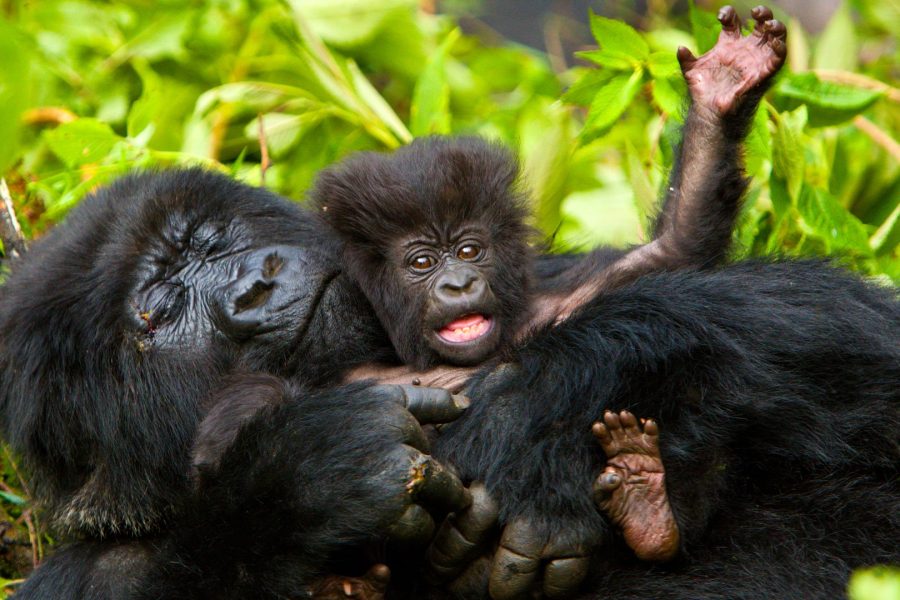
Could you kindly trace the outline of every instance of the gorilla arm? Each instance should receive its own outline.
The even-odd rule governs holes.
[[[84,598],[88,599],[167,598],[271,598],[300,597],[315,578],[325,573],[336,552],[387,536],[426,541],[435,527],[429,515],[463,509],[471,498],[457,479],[427,454],[427,441],[415,417],[426,423],[448,422],[464,411],[467,400],[438,389],[352,386],[314,394],[276,377],[251,374],[218,391],[216,404],[200,428],[194,455],[194,489],[171,528],[161,537],[131,542],[84,542],[59,550],[18,590],[17,599]]]
[[[741,145],[748,132],[760,101],[786,58],[785,27],[773,17],[771,10],[760,6],[751,11],[756,27],[749,36],[742,36],[740,20],[732,7],[724,7],[718,16],[723,28],[715,48],[697,59],[685,48],[679,48],[678,55],[692,101],[683,130],[683,141],[678,150],[661,212],[651,241],[618,256],[611,255],[607,249],[589,254],[554,283],[559,289],[549,289],[539,296],[531,325],[563,320],[600,292],[622,286],[647,273],[684,268],[705,268],[721,263],[727,255],[741,200],[749,182],[742,173]]]

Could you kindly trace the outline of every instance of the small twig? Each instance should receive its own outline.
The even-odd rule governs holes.
[[[261,154],[260,170],[261,178],[261,186],[265,188],[265,178],[267,170],[272,165],[270,158],[267,145],[267,141],[263,116],[260,112],[258,115],[258,137]]]
[[[12,199],[8,188],[5,179],[0,178],[0,239],[3,243],[4,250],[6,257],[15,258],[24,254],[27,249],[25,241],[13,207]]]
[[[568,69],[565,58],[561,37],[562,18],[555,16],[550,16],[543,27],[543,34],[544,42],[548,57],[551,67],[556,74],[560,74],[564,72]]]
[[[31,510],[27,510],[22,513],[28,527],[32,544],[34,565],[36,566],[43,559],[43,549],[41,539],[37,532],[41,527],[36,515],[32,514]],[[20,486],[30,504],[34,502],[34,498],[31,492],[27,481],[19,469],[9,450],[8,446],[2,444],[3,452],[6,460],[17,477]]]
[[[885,151],[897,161],[900,162],[900,144],[875,124],[861,115],[857,115],[853,120],[853,124],[861,131],[873,140],[877,144],[882,147]]]
[[[22,489],[29,500],[33,499],[27,482],[21,473],[7,446],[4,443],[2,446],[5,458],[13,470],[17,478]]]
[[[28,509],[22,512],[22,516],[27,528],[31,545],[33,566],[36,567],[40,564],[40,556],[39,547],[40,543],[36,528],[33,522],[31,509]]]

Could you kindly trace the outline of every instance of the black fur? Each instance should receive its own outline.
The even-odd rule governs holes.
[[[133,176],[95,194],[17,264],[0,297],[0,422],[4,436],[24,458],[59,524],[85,541],[58,550],[21,588],[19,598],[276,598],[300,595],[310,578],[341,566],[346,551],[379,537],[398,509],[393,502],[408,473],[396,422],[383,392],[362,385],[315,390],[348,366],[391,353],[388,344],[357,290],[339,272],[338,247],[310,214],[273,196],[198,170]],[[900,310],[895,291],[868,286],[853,276],[819,263],[748,263],[713,271],[658,274],[604,295],[558,327],[538,332],[503,367],[479,375],[469,387],[474,403],[462,420],[444,429],[437,454],[456,463],[465,477],[484,480],[500,502],[503,523],[519,515],[532,519],[549,534],[575,535],[596,552],[592,597],[639,598],[832,598],[842,595],[850,567],[899,560],[900,510],[898,428],[900,424]],[[669,566],[652,566],[635,561],[590,501],[590,483],[604,461],[588,427],[607,407],[658,420],[673,507],[685,540],[682,556]],[[538,274],[562,282],[579,265],[577,256],[538,260]],[[411,583],[398,564],[398,593]]]

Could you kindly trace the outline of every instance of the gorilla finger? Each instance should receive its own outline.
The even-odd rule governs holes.
[[[733,7],[729,6],[724,6],[718,13],[717,17],[722,26],[723,33],[731,36],[740,35],[741,22],[737,13]]]
[[[765,31],[767,39],[771,40],[769,44],[773,44],[778,41],[784,42],[786,38],[787,33],[785,25],[779,21],[775,19],[765,22]]]
[[[751,16],[756,21],[755,32],[761,32],[765,22],[773,18],[773,13],[768,7],[761,5],[751,9]]]
[[[787,55],[787,51],[786,44],[781,39],[776,39],[771,42],[770,46],[774,52],[779,58],[783,60]]]
[[[603,416],[604,423],[612,439],[618,441],[623,441],[625,436],[624,429],[620,420],[619,414],[611,411],[606,411]]]
[[[636,417],[629,411],[624,410],[619,413],[620,423],[629,435],[635,435],[640,433],[637,424],[638,422]]]
[[[600,442],[612,440],[607,427],[602,423],[598,421],[593,423],[592,428],[592,433]]]
[[[541,535],[528,521],[520,519],[506,526],[501,537],[500,546],[495,554],[489,581],[489,593],[494,600],[502,600],[521,597],[530,591],[536,581],[541,561],[541,554],[545,544],[545,536]]]
[[[447,518],[439,529],[428,551],[427,560],[428,575],[432,582],[439,583],[452,579],[474,560],[496,525],[499,507],[481,483],[475,483],[470,488],[472,503],[467,509]]]
[[[589,558],[584,555],[553,560],[544,568],[543,589],[545,596],[551,599],[568,597],[576,592],[588,573],[590,562]]]
[[[491,570],[489,581],[489,595],[494,600],[510,600],[523,597],[531,590],[537,578],[540,561],[537,557],[524,556],[502,546],[496,552]]]
[[[606,471],[599,476],[594,482],[593,489],[595,496],[599,495],[604,497],[621,485],[623,480],[619,474],[613,471]]]
[[[412,545],[426,545],[433,535],[435,527],[434,521],[426,510],[417,504],[413,504],[408,507],[397,521],[390,526],[387,532],[389,539]]]
[[[372,566],[363,577],[363,581],[368,584],[372,592],[383,595],[386,591],[387,587],[390,582],[391,571],[387,565],[378,563]]]
[[[411,469],[411,479],[408,488],[417,502],[431,508],[446,512],[460,511],[469,506],[472,501],[471,495],[456,475],[430,456],[421,456]]]
[[[440,388],[433,388],[410,385],[377,386],[389,389],[388,393],[405,407],[422,424],[433,424],[450,422],[461,416],[471,402],[465,395],[452,394],[447,390]]]
[[[423,453],[428,453],[430,450],[430,443],[426,434],[415,417],[406,410],[398,405],[393,410],[389,410],[385,416],[386,422],[384,423],[385,427],[394,428],[398,431],[398,441],[414,448]]]
[[[681,46],[677,50],[676,55],[682,70],[684,72],[688,72],[697,60],[697,59],[687,47]]]

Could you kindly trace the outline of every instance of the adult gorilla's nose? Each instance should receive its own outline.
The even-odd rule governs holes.
[[[240,256],[235,278],[220,289],[216,303],[218,325],[224,333],[237,341],[244,341],[256,335],[276,330],[288,330],[300,324],[308,318],[313,302],[325,280],[324,271],[305,249],[286,246],[278,246],[255,250]]]

